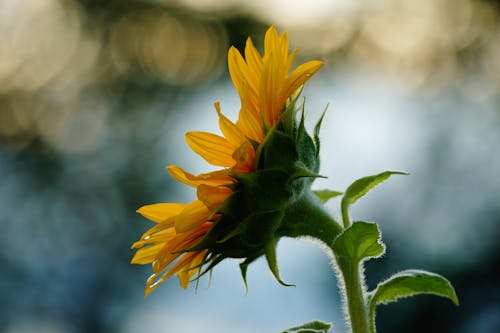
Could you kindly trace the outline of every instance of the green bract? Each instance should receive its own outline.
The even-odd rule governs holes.
[[[342,228],[323,208],[320,201],[313,195],[310,188],[313,180],[319,176],[319,141],[318,136],[321,119],[315,129],[314,139],[309,135],[304,127],[303,105],[298,109],[294,100],[289,103],[280,120],[273,128],[269,129],[263,143],[257,147],[256,168],[254,172],[242,174],[236,173],[232,175],[238,182],[232,186],[233,193],[217,211],[221,215],[204,239],[190,250],[210,249],[209,265],[205,268],[205,273],[226,257],[245,259],[240,265],[243,278],[245,279],[248,265],[263,254],[266,258],[272,272],[280,283],[285,284],[280,277],[275,253],[278,240],[283,236],[296,237],[309,235],[324,240],[326,235],[332,241]],[[298,110],[302,110],[300,119],[297,119]]]

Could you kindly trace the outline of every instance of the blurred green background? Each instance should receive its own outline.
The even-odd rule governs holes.
[[[334,332],[344,331],[336,282],[327,258],[316,244],[301,240],[282,240],[277,251],[283,278],[298,287],[285,288],[275,282],[262,259],[248,269],[249,294],[245,295],[236,261],[229,260],[216,267],[210,288],[182,290],[174,277],[145,299],[141,295],[151,267],[130,265],[130,245],[151,225],[133,211],[141,205],[156,202],[189,202],[196,193],[169,178],[164,166],[174,163],[195,173],[209,171],[211,167],[189,150],[183,140],[186,130],[217,131],[217,119],[212,103],[221,100],[222,111],[235,120],[240,101],[230,82],[225,60],[229,44],[241,48],[248,35],[260,47],[265,30],[271,24],[288,33],[292,48],[300,48],[299,61],[322,59],[327,64],[305,87],[307,119],[312,124],[330,102],[323,128],[322,173],[330,177],[314,186],[342,190],[356,178],[388,169],[408,170],[412,176],[393,178],[353,207],[354,219],[379,221],[389,252],[381,259],[367,264],[368,284],[373,288],[377,282],[404,268],[420,268],[443,274],[454,283],[462,305],[457,308],[443,298],[424,296],[379,308],[377,321],[380,332],[428,332],[489,333],[500,332],[500,284],[500,2],[464,0],[381,1],[318,0],[300,1],[186,0],[112,1],[94,0],[0,0],[0,331],[9,333],[42,332],[178,332],[237,333],[274,332],[314,319],[334,322]],[[327,206],[337,216],[338,201]]]

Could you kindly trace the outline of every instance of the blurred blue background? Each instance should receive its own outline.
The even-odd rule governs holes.
[[[457,308],[444,299],[426,295],[379,308],[377,320],[380,332],[428,332],[489,333],[500,332],[500,149],[500,2],[483,0],[389,1],[311,0],[307,1],[173,0],[116,1],[88,0],[1,0],[0,9],[0,331],[9,333],[112,332],[129,333],[146,331],[227,333],[275,332],[314,319],[334,322],[334,332],[344,331],[335,277],[321,248],[306,240],[281,240],[277,253],[284,280],[298,285],[286,289],[275,282],[262,259],[248,269],[249,292],[246,296],[236,261],[229,260],[216,267],[209,289],[204,281],[197,291],[180,289],[176,278],[169,280],[146,299],[141,295],[151,267],[130,265],[132,243],[151,225],[134,212],[141,205],[156,202],[187,202],[195,197],[194,191],[170,179],[164,167],[173,163],[196,173],[211,170],[204,161],[189,150],[183,140],[186,130],[217,130],[217,119],[212,104],[219,99],[224,113],[235,120],[240,102],[227,73],[226,54],[229,44],[241,48],[248,35],[260,46],[264,32],[271,23],[289,34],[291,47],[300,49],[298,62],[320,58],[327,64],[305,87],[307,119],[312,125],[329,102],[330,106],[323,127],[322,173],[330,178],[316,182],[315,187],[342,190],[354,179],[388,169],[410,171],[410,177],[395,177],[372,192],[353,209],[354,219],[379,221],[389,251],[382,259],[368,263],[366,270],[370,288],[399,269],[420,268],[443,274],[454,283],[462,305]],[[327,204],[333,215],[338,215],[338,201]]]

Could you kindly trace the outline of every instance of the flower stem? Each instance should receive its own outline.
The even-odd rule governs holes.
[[[343,202],[342,201],[341,209],[343,224],[344,228],[348,228],[351,224],[350,218],[347,205],[343,204]]]
[[[294,203],[287,208],[283,220],[284,222],[278,232],[280,236],[297,237],[310,236],[323,242],[330,248],[334,240],[342,231],[342,228],[339,224],[323,206],[313,194],[306,192]]]
[[[350,260],[348,257],[337,256],[333,250],[333,244],[337,236],[342,233],[343,229],[338,222],[334,220],[331,216],[311,193],[305,193],[293,204],[288,207],[283,218],[284,222],[278,231],[281,236],[294,237],[309,236],[319,240],[326,244],[332,251],[334,263],[339,269],[340,273],[338,277],[339,285],[345,298],[344,303],[345,311],[349,316],[352,333],[370,333],[368,315],[366,291],[366,287],[364,279],[362,262]],[[349,227],[350,223],[347,212],[343,212],[344,221]]]
[[[369,327],[368,314],[366,304],[366,287],[364,281],[362,263],[349,261],[345,260],[337,256],[337,263],[340,270],[341,271],[344,284],[344,298],[345,296],[344,304],[347,308],[346,311],[349,317],[352,333],[370,333]]]

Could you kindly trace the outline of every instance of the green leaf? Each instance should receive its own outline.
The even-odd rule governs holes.
[[[332,326],[332,324],[319,321],[313,321],[302,325],[288,329],[282,332],[283,333],[328,333]]]
[[[375,290],[370,293],[370,308],[375,306],[380,303],[385,304],[396,301],[401,298],[421,294],[432,294],[450,299],[456,306],[460,305],[454,289],[450,282],[442,276],[437,274],[421,270],[405,270],[394,275],[385,281],[380,283]]]
[[[390,176],[395,174],[404,175],[408,175],[408,173],[399,171],[386,171],[379,174],[365,177],[359,179],[353,182],[348,188],[345,193],[344,197],[342,201],[349,205],[354,203],[360,198],[373,188],[390,177]]]
[[[396,174],[403,175],[408,175],[408,173],[399,171],[386,171],[379,174],[365,177],[359,179],[355,181],[349,186],[345,192],[341,202],[341,209],[345,227],[350,226],[350,220],[348,212],[348,209],[350,205],[355,203],[359,198],[363,197],[366,193],[379,184],[387,179],[392,175]]]
[[[345,259],[351,262],[357,262],[357,263],[370,258],[376,258],[382,255],[385,250],[385,246],[382,241],[380,232],[377,223],[360,222],[355,222],[336,238],[332,247],[337,257]]]
[[[336,191],[325,189],[321,190],[318,190],[312,191],[316,196],[322,203],[325,203],[330,200],[330,199],[343,194],[344,193]]]

